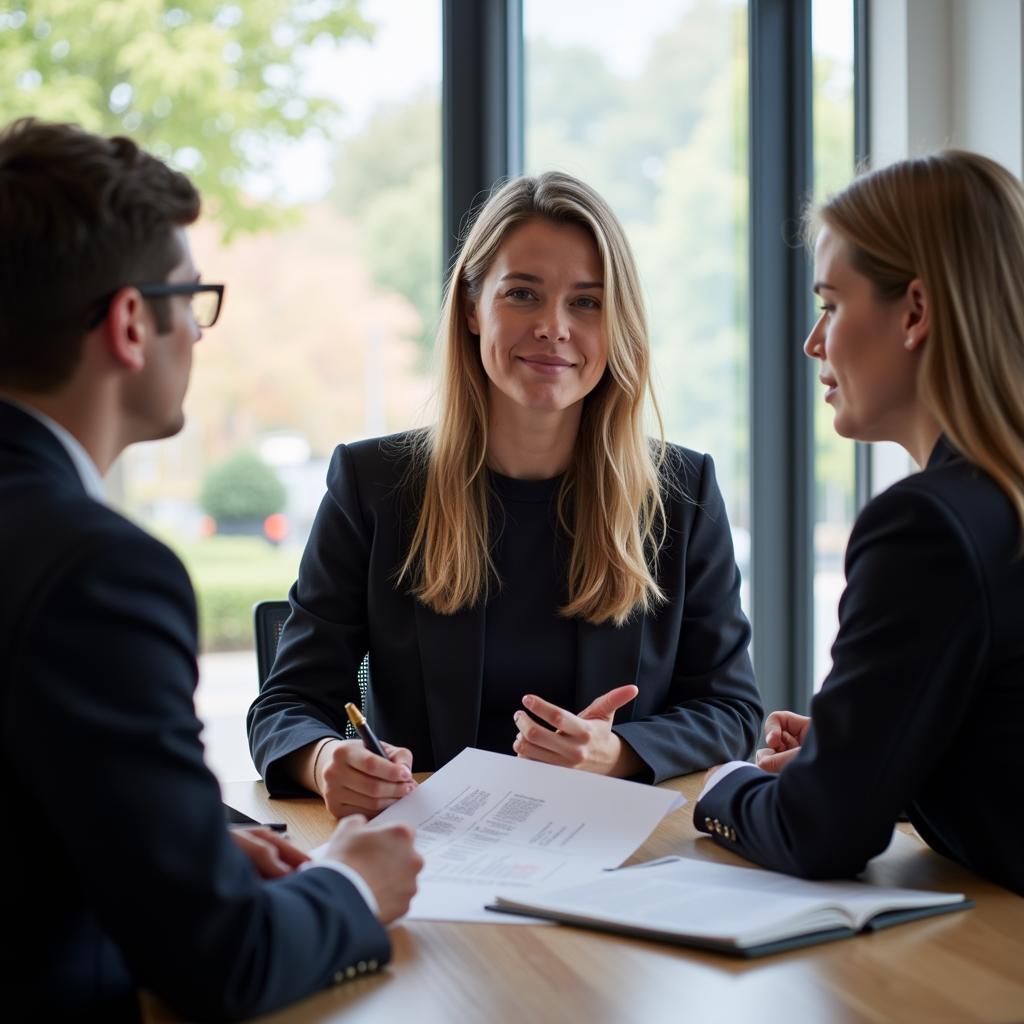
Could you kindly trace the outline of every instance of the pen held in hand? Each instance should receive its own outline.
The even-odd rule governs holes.
[[[382,745],[373,732],[359,708],[354,703],[348,702],[345,706],[346,713],[353,728],[363,741],[365,747],[373,753],[387,760],[388,756],[385,752]]]

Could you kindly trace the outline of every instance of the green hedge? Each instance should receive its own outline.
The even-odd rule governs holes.
[[[285,508],[287,496],[285,489],[273,469],[264,463],[256,453],[242,450],[231,455],[208,473],[202,483],[199,499],[201,508],[218,523],[249,520],[262,521],[269,515],[280,512]]]
[[[300,551],[296,546],[274,547],[260,537],[214,536],[203,540],[183,542],[170,538],[165,538],[183,560],[192,579],[198,601],[201,649],[205,652],[248,649],[253,648],[252,605],[259,600],[284,598],[295,578]]]

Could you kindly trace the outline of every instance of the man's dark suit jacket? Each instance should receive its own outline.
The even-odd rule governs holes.
[[[369,651],[371,681],[368,716],[380,738],[412,750],[416,770],[436,769],[476,741],[481,700],[485,614],[483,604],[450,616],[435,614],[394,583],[405,555],[417,513],[407,434],[338,447],[328,472],[328,486],[301,563],[275,665],[249,713],[249,736],[255,762],[273,794],[298,791],[280,760],[318,737],[344,734],[344,703],[360,701],[355,675],[363,655]],[[640,696],[616,714],[616,730],[645,761],[647,781],[658,781],[734,757],[748,756],[759,729],[762,711],[748,655],[749,625],[739,606],[739,580],[725,511],[710,457],[672,447],[668,468],[677,486],[664,489],[669,537],[660,555],[657,577],[669,600],[653,614],[635,616],[623,626],[577,624],[576,711],[615,686],[636,682]]]
[[[776,777],[746,767],[735,770],[710,791],[693,811],[696,825],[742,855],[775,870],[816,878],[851,876],[888,845],[896,815],[904,808],[921,836],[935,849],[1024,896],[1024,563],[1020,520],[1003,490],[940,440],[925,470],[898,483],[868,504],[854,525],[846,558],[847,588],[840,604],[840,626],[833,650],[833,669],[812,704],[810,734],[799,755]]]
[[[387,959],[389,939],[347,878],[323,867],[264,884],[228,836],[217,782],[205,766],[194,707],[196,628],[194,600],[186,572],[171,551],[107,507],[89,498],[65,449],[46,427],[10,404],[0,402],[0,695],[6,830],[0,853],[0,914],[8,937],[0,975],[4,1001],[44,1020],[116,1020],[137,1016],[136,984],[156,991],[187,1019],[232,1018],[266,1012],[328,985],[355,962]]]

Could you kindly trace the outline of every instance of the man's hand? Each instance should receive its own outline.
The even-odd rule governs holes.
[[[229,832],[232,839],[251,862],[261,877],[265,879],[277,878],[289,874],[306,861],[310,859],[308,855],[280,835],[268,829],[256,826],[249,828],[232,828]]]
[[[317,759],[315,781],[317,790],[323,796],[327,809],[337,818],[359,813],[370,819],[410,792],[417,786],[411,775],[412,755],[407,748],[395,748],[383,743],[388,760],[368,751],[361,740],[330,740]]]
[[[639,691],[635,685],[626,685],[603,694],[577,715],[573,714],[534,695],[523,697],[523,705],[539,718],[553,726],[555,732],[532,720],[525,712],[517,711],[514,717],[519,733],[512,750],[520,757],[617,777],[629,777],[644,768],[641,759],[611,728],[616,710],[636,697]]]
[[[780,772],[798,753],[810,728],[811,718],[786,711],[774,711],[767,717],[765,724],[765,737],[766,747],[757,750],[755,759],[758,767],[768,772]]]
[[[355,870],[368,884],[378,904],[380,921],[386,925],[406,913],[417,890],[416,877],[423,865],[423,860],[413,847],[414,829],[402,824],[380,827],[366,827],[366,818],[358,814],[347,817],[339,823],[328,843],[324,857],[343,863]]]

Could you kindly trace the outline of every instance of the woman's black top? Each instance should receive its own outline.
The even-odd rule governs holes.
[[[494,541],[492,545],[492,556],[500,585],[486,603],[483,678],[477,747],[509,754],[517,732],[512,713],[522,709],[522,696],[532,692],[570,711],[579,711],[575,701],[576,645],[576,621],[557,614],[566,601],[567,540],[557,525],[557,498],[562,476],[544,480],[519,480],[492,472]]]

